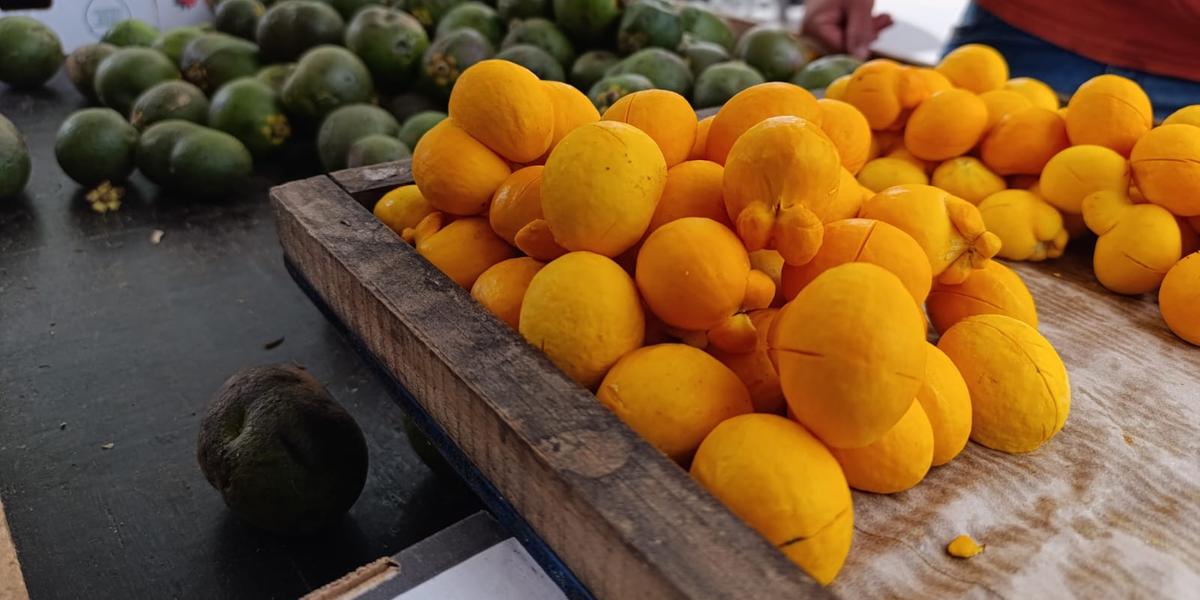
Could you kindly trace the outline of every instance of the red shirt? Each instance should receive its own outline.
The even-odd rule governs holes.
[[[1200,81],[1200,0],[976,0],[979,5],[1011,25],[1044,40],[1098,62],[1155,74]]]

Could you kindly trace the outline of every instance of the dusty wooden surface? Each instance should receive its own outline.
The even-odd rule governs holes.
[[[0,600],[27,600],[28,595],[16,550],[12,540],[2,502],[0,502]]]

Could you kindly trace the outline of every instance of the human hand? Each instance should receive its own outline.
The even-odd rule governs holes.
[[[878,37],[880,32],[893,24],[892,18],[886,14],[873,15],[874,0],[806,0],[804,20],[801,27],[802,33],[815,39],[828,47],[832,51],[850,54],[859,58],[866,58],[869,52],[870,46]]]

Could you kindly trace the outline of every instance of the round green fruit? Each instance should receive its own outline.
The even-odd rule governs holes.
[[[790,32],[775,26],[761,25],[748,30],[737,43],[735,56],[756,69],[769,81],[787,81],[808,62],[811,51],[802,39]]]
[[[831,82],[842,76],[852,74],[863,62],[851,56],[838,54],[821,57],[809,63],[799,71],[792,79],[792,83],[813,91],[826,89]]]
[[[77,90],[92,103],[98,101],[94,85],[95,74],[101,62],[116,51],[117,47],[103,43],[82,45],[68,56],[65,63],[65,67],[69,78]]]
[[[345,24],[340,14],[330,5],[314,0],[287,0],[272,5],[259,20],[256,31],[256,41],[264,58],[271,62],[291,62],[313,47],[326,44],[342,44]]]
[[[233,36],[221,33],[213,33],[200,36],[192,40],[186,47],[180,62],[184,77],[207,93],[212,93],[226,83],[235,79],[256,74],[261,67],[258,48],[255,44]]]
[[[242,143],[229,134],[213,129],[203,127],[182,135],[172,149],[169,164],[169,187],[189,196],[201,199],[219,199],[233,194],[242,189],[253,173],[253,163],[252,156]]]
[[[654,89],[654,83],[643,75],[630,73],[606,76],[590,88],[588,96],[602,115],[615,102],[626,95],[639,91]]]
[[[149,48],[137,47],[119,49],[103,60],[98,66],[94,81],[95,89],[99,100],[106,106],[124,114],[129,114],[133,104],[142,93],[161,82],[180,79],[180,74],[177,68],[163,53]]]
[[[416,77],[423,54],[429,46],[429,39],[422,25],[411,15],[399,10],[382,7],[369,7],[358,12],[347,29],[345,38],[346,46],[363,60],[377,84],[383,89],[398,89],[408,86]]]
[[[154,124],[146,128],[140,136],[135,154],[135,162],[139,171],[148,179],[159,186],[167,187],[171,183],[170,166],[170,157],[175,146],[184,135],[199,130],[201,126],[189,121],[175,120],[166,120]]]
[[[398,121],[403,122],[422,112],[438,112],[444,115],[446,108],[446,102],[434,100],[427,95],[415,91],[398,94],[387,99],[382,104]]]
[[[266,10],[265,6],[256,0],[225,0],[216,8],[214,25],[216,30],[223,33],[252,41],[256,40],[257,23]]]
[[[347,152],[346,163],[346,168],[356,168],[411,158],[411,151],[408,146],[396,138],[381,134],[372,134],[361,138],[351,144]]]
[[[296,63],[283,63],[279,64],[269,65],[259,70],[255,75],[255,79],[265,84],[275,92],[280,93],[286,80],[296,68]]]
[[[554,13],[557,24],[571,38],[589,45],[605,42],[606,46],[611,44],[613,30],[621,15],[621,7],[620,0],[553,0]]]
[[[35,88],[42,85],[57,73],[64,60],[62,45],[58,37],[50,28],[31,18],[22,16],[0,17],[0,82],[19,89]]]
[[[0,199],[13,197],[22,192],[28,182],[31,172],[31,163],[27,145],[23,137],[14,124],[2,115],[0,115]]]
[[[627,57],[609,70],[607,74],[611,75],[628,74],[640,74],[651,80],[656,88],[670,90],[686,97],[691,94],[694,77],[686,62],[679,55],[661,48],[646,48]]]
[[[207,117],[209,126],[234,136],[246,147],[256,159],[268,156],[288,141],[292,133],[290,124],[276,93],[271,87],[255,78],[241,78],[225,85],[213,96]]]
[[[440,111],[428,110],[414,114],[404,121],[397,136],[411,150],[427,132],[440,122],[448,117],[447,113]]]
[[[684,37],[717,44],[724,48],[728,52],[732,52],[735,45],[736,36],[727,22],[721,17],[704,7],[693,5],[687,5],[681,11],[681,15]]]
[[[729,61],[731,58],[728,52],[721,46],[715,43],[690,39],[685,39],[679,49],[679,53],[689,66],[694,76],[698,76],[711,66],[720,63]]]
[[[509,61],[523,66],[543,80],[564,81],[565,77],[562,67],[558,61],[539,47],[527,44],[518,44],[506,48],[496,54],[495,58]]]
[[[69,177],[83,186],[92,187],[106,181],[115,183],[125,180],[134,170],[134,157],[138,140],[138,132],[120,113],[108,108],[87,108],[70,115],[62,124],[57,134],[55,145],[55,155],[60,166]]]
[[[620,58],[614,53],[603,50],[594,50],[583,53],[579,56],[571,67],[570,83],[580,90],[590,89],[594,84],[605,76],[606,72],[620,62]]]
[[[193,26],[186,26],[171,29],[160,34],[151,47],[167,55],[172,62],[179,66],[186,47],[192,40],[206,33],[202,28]]]
[[[333,171],[345,168],[348,148],[357,140],[370,134],[380,134],[395,137],[399,130],[399,124],[391,114],[382,108],[367,104],[355,104],[341,107],[329,114],[322,123],[317,135],[317,150],[322,164],[327,171]]]
[[[550,0],[498,0],[496,4],[496,9],[503,22],[507,23],[514,19],[523,19],[535,17],[549,17],[551,6]]]
[[[673,50],[681,43],[683,32],[683,25],[681,16],[677,6],[666,0],[635,0],[626,7],[618,28],[618,49],[625,54],[630,54],[649,47],[655,47]]]
[[[693,106],[700,108],[718,107],[722,105],[739,92],[754,85],[764,83],[765,79],[757,70],[740,61],[729,61],[712,66],[704,71],[697,80],[693,97]]]
[[[435,40],[425,52],[422,61],[422,71],[421,76],[423,85],[426,89],[440,98],[447,99],[454,84],[463,71],[476,63],[493,57],[495,52],[494,47],[484,36],[472,29],[459,29]]]
[[[171,119],[184,120],[202,124],[206,121],[209,107],[208,99],[200,89],[186,81],[166,81],[153,86],[141,95],[134,104],[130,114],[130,123],[141,131],[153,123]]]
[[[345,21],[349,21],[356,16],[357,13],[365,8],[387,4],[392,5],[401,5],[403,0],[362,0],[322,0],[328,3],[339,12]]]
[[[159,35],[159,31],[153,26],[143,21],[136,19],[126,19],[115,24],[102,36],[101,41],[119,47],[151,47]]]
[[[563,69],[570,68],[575,59],[575,51],[570,41],[566,36],[553,22],[540,18],[532,18],[510,23],[509,30],[501,45],[502,49],[523,44],[532,45],[540,48],[557,60]]]
[[[333,46],[322,46],[310,50],[302,56],[291,76],[286,81],[280,96],[287,113],[300,120],[315,123],[337,108],[349,104],[372,102],[374,95],[374,89],[370,73],[358,57],[344,48]]]
[[[505,23],[500,17],[495,9],[480,2],[471,1],[460,4],[452,9],[441,19],[437,25],[435,37],[439,37],[457,29],[468,28],[474,29],[484,35],[492,44],[499,44],[505,32]]]
[[[466,0],[406,0],[403,7],[417,19],[426,29],[434,30],[446,14],[457,5],[461,4]]]

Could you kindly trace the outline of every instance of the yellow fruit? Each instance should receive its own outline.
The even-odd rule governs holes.
[[[976,315],[959,322],[943,334],[937,346],[957,365],[970,393],[972,412],[971,439],[987,447],[1009,453],[1023,453],[1037,449],[1063,428],[1070,410],[1070,388],[1067,371],[1054,348],[1036,329],[1021,321],[1001,315]]]
[[[827,449],[803,427],[783,417],[757,414],[739,416],[718,425],[699,447],[691,467],[691,475],[731,511],[820,583],[826,585],[833,581],[848,555],[853,535],[853,511],[850,491],[840,467]]]
[[[1057,93],[1047,84],[1037,79],[1026,77],[1019,77],[1008,80],[1004,85],[1004,89],[1019,93],[1030,101],[1033,106],[1056,112],[1060,108],[1060,104]]]
[[[600,120],[600,115],[593,103],[589,100],[587,96],[571,85],[555,81],[542,81],[541,85],[550,98],[553,104],[554,126],[551,144],[539,162],[544,163],[548,155],[567,134],[580,126]]]
[[[818,101],[822,112],[821,128],[837,148],[842,165],[852,173],[857,173],[867,161],[870,150],[872,134],[868,123],[861,113],[851,105],[842,101],[825,98]]]
[[[941,163],[934,171],[932,177],[932,185],[942,189],[977,206],[987,196],[1006,189],[1006,181],[991,171],[980,161],[973,157],[957,157]]]
[[[865,164],[857,175],[857,181],[864,187],[874,192],[880,192],[893,186],[905,184],[928,184],[929,180],[924,170],[904,159],[884,157],[874,159]]]
[[[932,466],[938,466],[948,463],[962,451],[968,441],[971,429],[971,402],[966,384],[954,363],[935,345],[926,343],[927,357],[924,384],[916,396],[931,425],[933,440]]]
[[[769,82],[750,87],[733,96],[717,113],[710,128],[706,145],[706,158],[723,165],[737,140],[751,128],[772,117],[787,116],[800,117],[819,127],[822,120],[822,111],[815,97],[805,89],[789,83]]]
[[[1024,95],[1008,89],[988,91],[978,96],[984,102],[988,109],[988,119],[987,130],[991,129],[1007,114],[1020,110],[1033,107],[1033,103]]]
[[[1039,181],[1040,192],[1043,198],[1064,213],[1081,215],[1083,199],[1094,192],[1106,190],[1123,193],[1129,188],[1129,168],[1124,158],[1111,149],[1095,145],[1069,147],[1055,155],[1046,163]]]
[[[973,272],[963,283],[955,285],[934,284],[926,304],[927,312],[936,330],[943,333],[956,323],[968,317],[981,314],[1000,314],[1015,318],[1037,327],[1038,321],[1034,299],[1020,277],[1008,267],[996,261],[990,261],[984,268]]]
[[[981,545],[969,536],[965,535],[960,535],[953,539],[947,546],[946,552],[952,557],[965,559],[974,557],[983,552],[985,545]]]
[[[1113,292],[1134,295],[1150,292],[1157,288],[1168,271],[1182,257],[1182,237],[1179,224],[1170,212],[1154,204],[1133,204],[1126,195],[1110,192],[1098,192],[1087,197],[1083,204],[1083,214],[1088,227],[1099,236],[1093,255],[1093,268],[1099,282]]]
[[[520,257],[502,261],[489,268],[478,277],[470,290],[472,297],[491,313],[514,329],[518,329],[521,307],[525,293],[532,279],[545,264],[528,257]]]
[[[775,285],[776,293],[771,306],[781,306],[785,300],[782,289],[782,270],[785,264],[781,255],[775,250],[764,249],[749,253],[752,269],[760,271],[768,276]]]
[[[897,276],[919,305],[924,302],[930,290],[932,277],[929,262],[923,250],[911,236],[888,223],[867,219],[856,218],[832,222],[825,226],[824,242],[816,255],[810,262],[797,266],[784,266],[782,276],[784,296],[789,300],[795,297],[818,276],[836,266],[852,262],[864,262],[880,266]]]
[[[660,344],[639,349],[622,357],[605,376],[597,392],[598,400],[617,415],[622,421],[657,449],[680,464],[686,464],[712,429],[727,419],[752,412],[753,408],[746,387],[731,370],[703,351],[683,344]]]
[[[911,235],[924,250],[930,262],[934,278],[943,283],[952,284],[961,283],[975,269],[980,269],[1000,250],[1001,241],[993,234],[988,232],[977,207],[940,189],[925,185],[901,185],[886,189],[865,202],[860,212],[860,217],[880,220],[891,224]]]
[[[459,285],[469,290],[480,275],[490,267],[515,255],[515,250],[494,233],[484,218],[462,218],[446,224],[443,214],[434,212],[430,214],[417,225],[414,235],[417,252]]]
[[[1200,126],[1200,104],[1193,104],[1179,109],[1166,118],[1161,125],[1182,124],[1187,124],[1195,126]]]
[[[1021,261],[1038,261],[1061,256],[1070,237],[1063,226],[1062,217],[1058,211],[1035,194],[1024,190],[1005,190],[991,195],[977,206],[989,231],[998,236],[1002,243],[998,256],[1007,259]]]
[[[1078,88],[1067,105],[1066,124],[1068,134],[1072,145],[1100,145],[1111,149],[1124,156],[1128,156],[1136,141],[1150,129],[1153,123],[1153,114],[1150,99],[1138,84],[1118,75],[1106,74],[1092,78]]]
[[[1184,124],[1162,125],[1153,129],[1138,140],[1132,151],[1130,162],[1135,180],[1146,200],[1163,207],[1179,216],[1200,216],[1200,127]]]
[[[986,130],[988,119],[987,105],[973,93],[960,89],[950,89],[932,95],[917,107],[907,121],[904,138],[905,145],[916,157],[930,161],[941,161],[965,154],[977,144]]]
[[[687,159],[695,142],[697,126],[697,116],[687,99],[675,92],[655,89],[636,92],[622,97],[604,113],[603,120],[627,123],[645,132],[658,144],[669,168]]]
[[[895,151],[904,149],[902,131],[872,131],[871,146],[868,160],[872,160],[879,157],[888,155]]]
[[[412,167],[413,178],[420,191],[434,209],[453,215],[468,216],[480,214],[486,211],[494,192],[512,172],[506,161],[470,135],[450,117],[437,124],[422,137],[413,150]]]
[[[508,61],[492,59],[479,62],[466,69],[458,78],[450,95],[448,113],[467,133],[504,158],[515,163],[526,163],[536,160],[546,152],[554,138],[555,128],[555,104],[537,76],[524,67]]]
[[[829,446],[841,448],[863,447],[882,437],[907,412],[925,377],[925,325],[918,311],[913,310],[911,296],[898,277],[877,265],[857,262],[836,266],[812,280],[777,316],[768,337],[771,358],[776,365],[790,413]]]
[[[706,158],[707,142],[708,135],[715,116],[713,115],[700,120],[697,125],[695,140],[692,148],[688,156],[688,160],[701,160]]]
[[[772,117],[751,128],[742,135],[729,153],[724,175],[724,197],[728,214],[746,248],[751,251],[770,247],[778,250],[788,263],[801,264],[810,260],[821,244],[822,224],[836,207],[841,169],[836,147],[815,123],[796,117]]]
[[[828,222],[850,218],[856,216],[865,198],[874,194],[861,186],[850,171],[842,167],[840,171],[840,178],[837,195],[831,205],[826,209],[821,217],[823,221]]]
[[[736,353],[725,352],[717,349],[710,350],[711,354],[737,375],[747,388],[755,412],[783,415],[785,410],[785,402],[776,369],[769,356],[767,337],[778,309],[762,309],[750,313],[750,318],[757,333],[757,342],[752,352]]]
[[[1056,112],[1036,107],[1010,112],[988,133],[981,146],[981,158],[988,167],[1000,175],[1025,174],[1039,174],[1050,159],[1070,145],[1063,120]]]
[[[544,166],[531,166],[513,172],[496,190],[489,208],[489,223],[496,234],[509,243],[515,245],[515,238],[518,232],[531,222],[542,218],[541,197],[541,185]]]
[[[702,217],[714,220],[726,226],[731,227],[725,207],[722,187],[723,183],[724,169],[718,164],[705,160],[688,160],[669,169],[664,189],[647,231],[652,232],[668,222],[687,217]]]
[[[547,222],[543,219],[535,219],[524,226],[517,232],[514,241],[515,246],[528,256],[544,262],[552,260],[566,254],[567,250],[557,243]]]
[[[924,85],[917,86],[914,82],[914,77],[907,68],[887,59],[877,59],[866,62],[856,69],[847,83],[842,100],[856,107],[864,116],[873,130],[883,130],[903,125],[908,110],[915,108],[924,98],[913,88],[918,87],[926,91]]]
[[[540,350],[568,376],[584,387],[593,388],[621,357],[641,346],[645,332],[645,320],[635,284],[628,274],[609,258],[590,252],[572,252],[550,262],[537,273],[529,284],[520,311],[519,330],[529,343]]]
[[[1007,63],[1002,55],[992,47],[980,44],[965,44],[948,53],[937,66],[936,70],[945,76],[957,87],[979,94],[992,90],[1001,89],[1007,80],[1009,71]]]
[[[825,91],[824,97],[829,99],[840,100],[844,100],[845,92],[848,85],[853,75],[848,74],[839,77],[832,81],[827,87]]]
[[[848,449],[831,448],[830,451],[841,466],[848,483],[853,488],[863,491],[884,494],[898,493],[914,487],[923,479],[930,469],[934,448],[934,438],[930,423],[920,403],[914,400],[900,420],[879,439],[865,447]]]
[[[923,67],[911,67],[906,71],[910,76],[910,84],[920,91],[915,92],[925,98],[942,91],[953,89],[955,86],[949,79],[935,69]]]
[[[557,243],[568,250],[585,250],[612,257],[632,247],[645,233],[665,185],[667,170],[662,154],[652,138],[633,126],[611,121],[603,121],[579,127],[565,137],[550,156],[543,174],[542,205],[544,217]]]
[[[373,210],[373,214],[388,227],[399,235],[403,235],[405,230],[413,228],[426,216],[434,210],[415,185],[406,185],[397,188],[384,195],[376,204]]]
[[[1159,304],[1162,316],[1169,328],[1182,339],[1200,347],[1200,253],[1193,253],[1174,265],[1163,280],[1158,295]]]
[[[932,170],[933,163],[919,158],[903,145],[901,145],[888,152],[885,157],[899,159],[908,162],[919,169],[924,173],[929,174]]]

